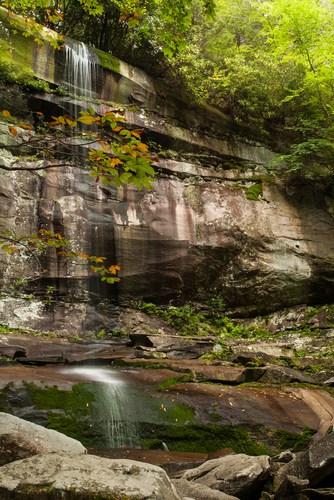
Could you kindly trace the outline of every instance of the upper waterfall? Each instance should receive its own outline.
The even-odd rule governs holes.
[[[88,99],[96,97],[96,84],[99,77],[99,66],[96,54],[90,51],[87,45],[81,42],[76,42],[72,41],[71,44],[66,43],[64,47],[65,63],[65,79],[70,91],[77,95]]]

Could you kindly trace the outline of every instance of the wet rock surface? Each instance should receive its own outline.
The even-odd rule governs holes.
[[[327,369],[322,382],[317,373],[310,375],[303,371],[274,363],[275,357],[271,354],[258,360],[258,353],[266,348],[270,351],[285,349],[289,351],[300,348],[300,339],[289,337],[256,341],[231,339],[230,350],[241,353],[222,361],[211,359],[191,359],[192,345],[198,348],[198,339],[178,339],[171,333],[159,333],[154,329],[148,334],[134,334],[131,339],[97,340],[74,344],[63,338],[37,338],[20,335],[2,337],[3,354],[16,359],[15,365],[9,364],[0,366],[3,393],[9,395],[6,403],[3,394],[0,404],[7,405],[18,416],[48,425],[48,413],[35,408],[22,380],[30,380],[42,388],[56,385],[62,390],[69,390],[77,383],[90,383],[89,376],[85,377],[67,374],[62,368],[86,366],[88,362],[112,371],[131,387],[141,388],[153,398],[163,398],[162,408],[177,404],[192,408],[194,412],[191,422],[182,425],[182,434],[196,431],[203,441],[210,439],[205,428],[215,428],[221,436],[230,426],[246,431],[247,438],[234,437],[231,442],[231,448],[252,437],[256,442],[261,442],[271,451],[289,447],[289,439],[294,436],[291,451],[286,451],[275,457],[255,457],[232,450],[226,452],[235,454],[226,456],[223,451],[184,455],[174,451],[150,450],[90,451],[108,458],[134,459],[143,463],[151,462],[163,467],[170,475],[181,498],[199,500],[238,498],[244,500],[259,498],[266,500],[329,498],[333,491],[331,476],[333,469],[333,446],[331,432],[334,421],[334,397],[330,392],[332,372]],[[161,448],[163,440],[172,443],[175,437],[170,441],[168,425],[164,429],[149,419],[144,426],[159,437],[156,444]],[[301,440],[306,426],[311,431],[308,438],[300,442],[304,448],[313,434],[309,448],[295,454],[296,438]],[[176,338],[176,351],[183,352],[183,356],[167,357]],[[152,354],[149,358],[138,357],[146,348]],[[167,354],[164,358],[154,358],[154,352]],[[331,337],[324,336],[320,345],[325,345]],[[292,360],[293,357],[283,356],[276,359]],[[138,405],[149,404],[147,398]],[[202,339],[204,347],[209,339]],[[162,327],[160,322],[154,328]]]

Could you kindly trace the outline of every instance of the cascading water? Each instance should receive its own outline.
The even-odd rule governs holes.
[[[136,412],[126,384],[115,375],[112,370],[89,367],[76,367],[68,369],[67,373],[81,377],[94,383],[94,395],[97,419],[96,426],[103,430],[105,446],[111,448],[134,447],[138,442],[138,426],[136,422]],[[77,117],[80,111],[92,105],[91,100],[97,96],[96,88],[99,77],[99,65],[97,60],[94,61],[95,54],[90,52],[86,44],[72,41],[64,45],[65,71],[65,80],[71,94],[69,102],[69,112],[71,116]],[[87,148],[83,143],[83,139],[72,139],[72,154],[75,162],[85,163],[87,155]],[[90,126],[90,131],[94,130]]]
[[[94,97],[95,92],[94,91],[98,77],[99,66],[97,62],[93,60],[94,55],[89,52],[88,46],[81,42],[72,42],[72,45],[65,44],[64,48],[65,60],[65,79],[70,90],[74,95],[75,97],[80,96],[88,99]]]
[[[110,448],[135,447],[139,442],[138,426],[136,418],[136,410],[134,405],[134,401],[131,397],[127,386],[112,370],[93,367],[74,367],[66,369],[65,373],[81,377],[94,383],[94,392],[95,402],[98,412],[96,425],[102,428],[105,436],[105,447]]]

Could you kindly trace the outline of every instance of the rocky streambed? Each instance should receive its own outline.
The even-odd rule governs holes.
[[[163,467],[172,478],[181,496],[197,499],[224,498],[228,495],[243,499],[268,498],[330,498],[333,494],[334,448],[331,443],[334,419],[333,338],[331,325],[320,319],[311,318],[311,326],[292,330],[288,313],[278,321],[274,317],[266,322],[270,335],[257,338],[226,337],[222,343],[211,337],[183,337],[163,322],[132,311],[128,313],[128,335],[118,337],[105,335],[102,339],[86,338],[77,343],[58,336],[42,337],[9,331],[0,337],[1,377],[0,411],[61,432],[79,441],[94,455],[107,460],[133,460]],[[113,421],[110,415],[110,405],[117,402],[120,409]],[[122,442],[113,436],[112,425],[123,435]],[[245,477],[241,486],[235,477]]]

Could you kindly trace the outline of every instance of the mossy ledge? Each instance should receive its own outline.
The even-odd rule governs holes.
[[[140,417],[138,424],[139,441],[137,445],[144,449],[163,449],[166,445],[170,451],[203,453],[216,452],[223,448],[231,448],[236,452],[251,455],[274,455],[288,448],[297,451],[306,448],[314,433],[313,429],[305,428],[302,433],[297,434],[279,429],[266,429],[261,426],[232,425],[204,424],[194,422],[195,414],[192,408],[174,403],[163,398],[152,397],[145,393],[139,394],[136,388],[136,400]],[[63,433],[80,441],[86,446],[94,448],[106,448],[103,424],[100,420],[99,409],[96,404],[94,385],[85,383],[75,384],[71,390],[63,390],[56,387],[40,387],[32,383],[26,383],[18,388],[11,382],[2,390],[0,402],[0,410],[15,413],[19,408],[22,413],[22,407],[15,407],[15,401],[25,400],[29,405],[29,412],[32,407],[39,413],[43,413],[48,422],[48,427]]]

